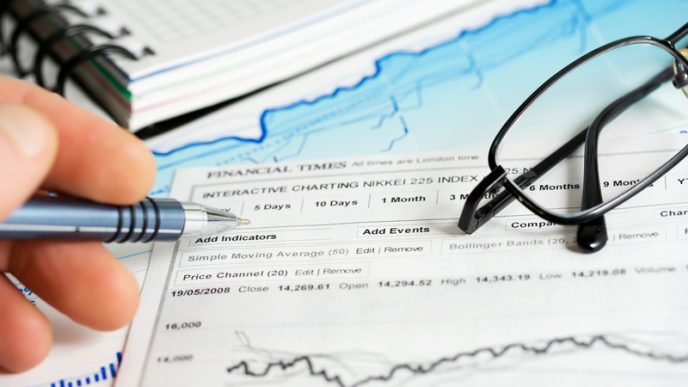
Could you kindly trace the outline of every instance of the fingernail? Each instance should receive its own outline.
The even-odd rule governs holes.
[[[27,107],[20,105],[6,104],[8,105],[0,105],[0,138],[5,138],[13,148],[25,158],[33,158],[39,155],[45,148],[48,140],[54,130],[51,124],[39,113]]]

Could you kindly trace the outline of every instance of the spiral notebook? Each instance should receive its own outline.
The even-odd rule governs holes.
[[[62,90],[67,79],[74,79],[118,124],[135,131],[155,123],[219,104],[293,77],[331,61],[460,11],[469,1],[428,0],[421,2],[410,0],[121,0],[113,1],[93,0],[51,1],[45,0],[4,0],[3,40],[21,75],[33,73],[40,84]],[[58,63],[60,72],[51,80],[44,72],[46,57]],[[33,50],[23,50],[20,41],[29,35],[35,42]]]

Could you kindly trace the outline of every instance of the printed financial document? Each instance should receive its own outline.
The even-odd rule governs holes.
[[[554,225],[535,216],[516,202],[473,235],[463,235],[455,225],[465,196],[488,171],[483,156],[477,152],[433,154],[181,170],[175,176],[171,196],[224,208],[252,220],[251,225],[234,232],[155,246],[143,288],[141,308],[126,344],[118,385],[215,386],[482,386],[486,385],[579,386],[685,385],[688,375],[688,198],[688,164],[680,165],[652,187],[606,216],[611,242],[599,253],[587,255],[575,251],[574,228]],[[600,155],[619,172],[608,183],[623,186],[630,178],[629,162],[665,160],[668,150],[641,154]],[[576,189],[577,184],[562,184],[560,171],[555,170],[533,186],[548,191]]]
[[[685,0],[665,0],[659,8],[655,2],[620,0],[497,0],[478,2],[476,7],[427,27],[373,47],[232,105],[180,129],[146,140],[156,154],[158,179],[151,196],[168,196],[173,174],[178,168],[258,162],[265,163],[366,155],[384,155],[487,147],[497,129],[530,92],[550,75],[584,53],[612,40],[632,35],[665,36],[685,22]],[[93,384],[97,374],[101,385],[111,384],[111,363],[117,367],[127,329],[109,333],[92,332],[52,310],[47,314],[53,326],[55,342],[48,359],[33,370],[20,374],[0,374],[0,386],[36,386]],[[150,245],[124,247],[116,245],[114,253],[141,281],[145,277]],[[484,228],[468,239],[480,243],[487,239],[490,229]],[[67,86],[68,99],[74,101],[79,88]],[[8,75],[12,61],[6,56],[0,65]],[[478,343],[504,344],[499,335]],[[265,379],[241,378],[238,384],[259,383]],[[449,347],[447,353],[472,346],[459,343]],[[39,298],[35,303],[41,311],[49,308]],[[562,236],[551,226],[551,236]],[[78,97],[79,105],[89,99]],[[525,338],[525,333],[508,337]],[[542,220],[528,216],[533,223]],[[585,262],[597,263],[591,256]],[[483,169],[485,162],[475,163]],[[651,257],[662,258],[659,252]]]

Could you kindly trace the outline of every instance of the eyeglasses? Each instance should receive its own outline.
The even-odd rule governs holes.
[[[535,214],[549,222],[544,224],[578,225],[577,243],[584,252],[599,251],[606,243],[608,238],[604,214],[651,186],[688,155],[688,146],[666,153],[665,137],[656,133],[688,127],[688,49],[677,49],[676,45],[688,35],[688,23],[664,39],[645,36],[628,37],[604,45],[582,56],[553,75],[528,97],[509,118],[498,133],[489,150],[488,163],[491,171],[467,197],[458,226],[470,235],[516,199]],[[629,136],[638,139],[630,144],[643,143],[643,150],[620,140]],[[544,175],[553,170],[559,171],[549,175],[553,180],[535,183]],[[630,154],[636,161],[631,165],[623,165]]]

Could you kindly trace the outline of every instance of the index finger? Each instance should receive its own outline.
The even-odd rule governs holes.
[[[107,122],[82,108],[69,102],[58,95],[22,81],[6,78],[0,78],[0,103],[21,103],[41,113],[56,126],[59,146],[54,164],[46,179],[44,188],[87,198],[97,201],[118,204],[125,204],[137,201],[146,195],[154,181],[155,163],[151,152],[132,134],[114,124]]]

